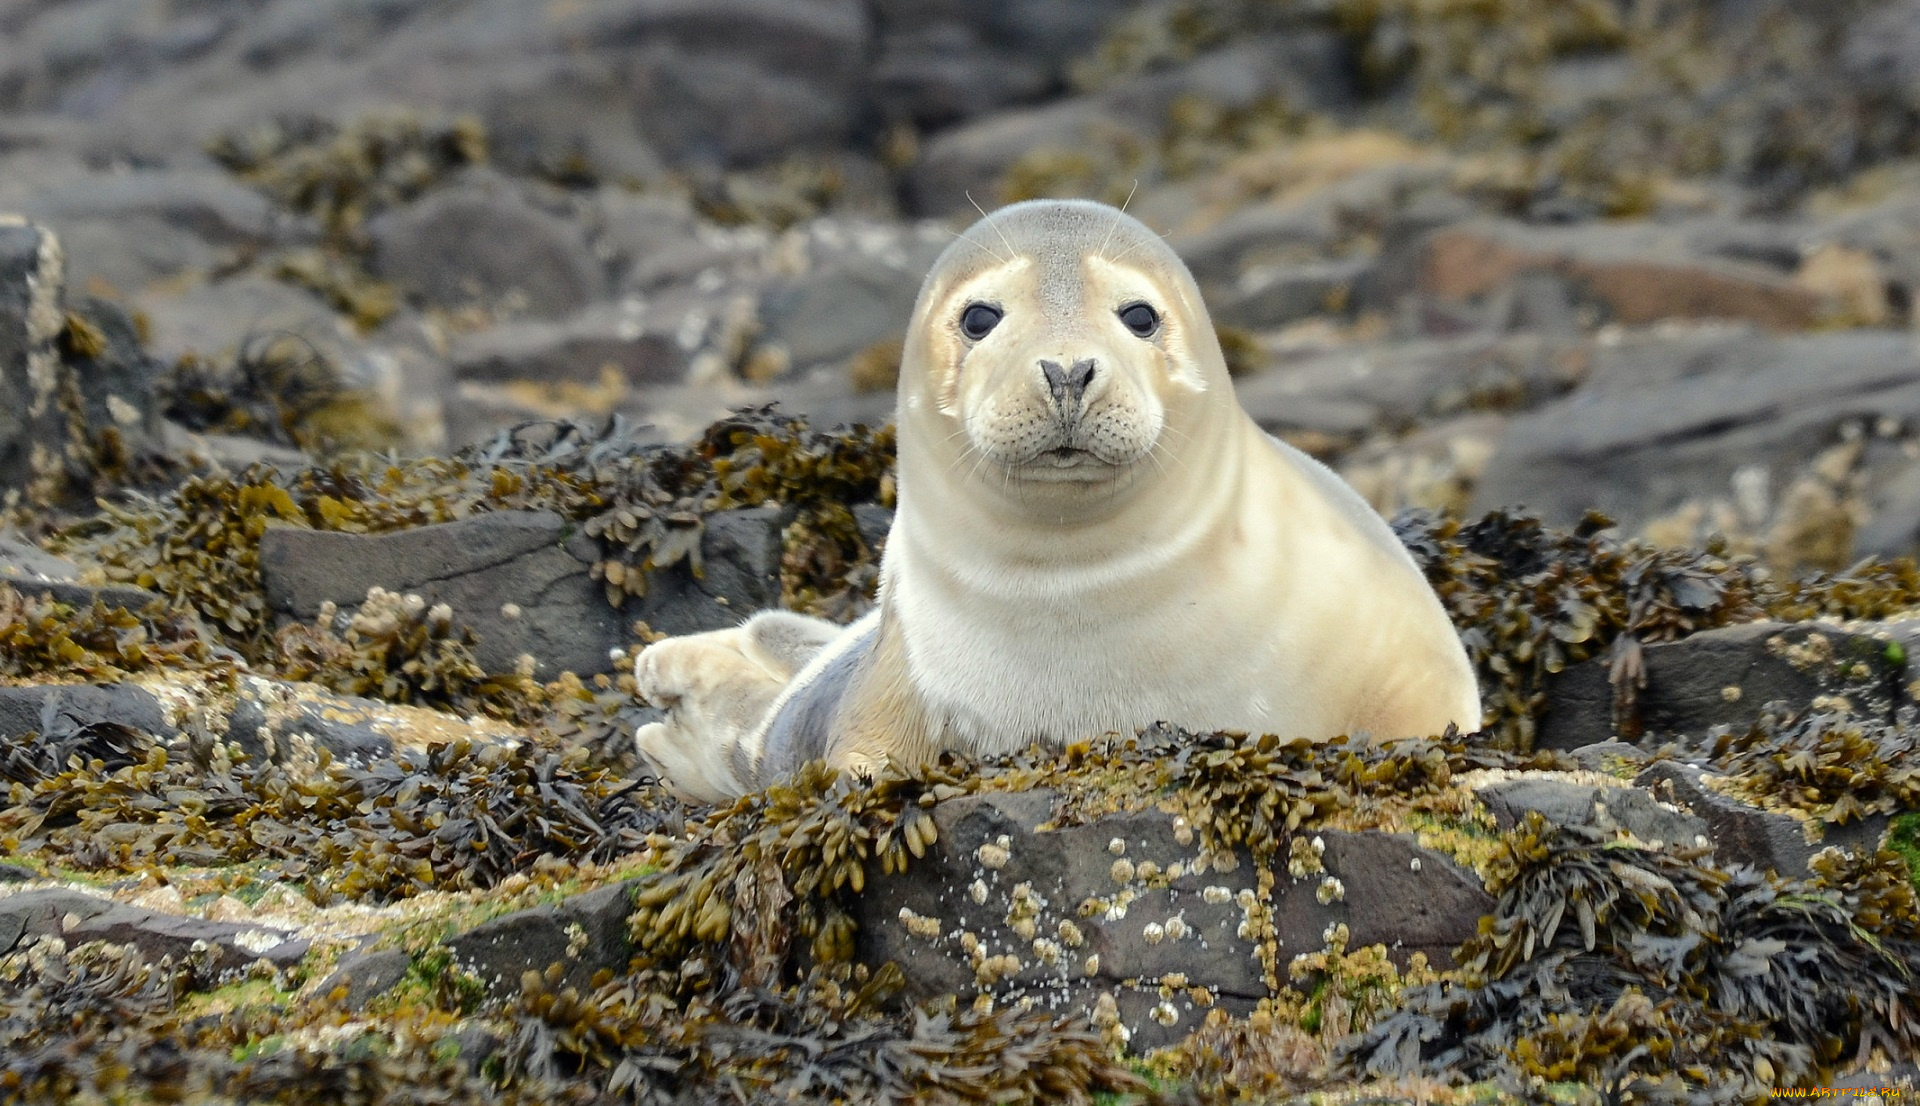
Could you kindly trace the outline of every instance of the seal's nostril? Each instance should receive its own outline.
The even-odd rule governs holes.
[[[1069,402],[1077,403],[1094,376],[1096,362],[1090,358],[1076,360],[1070,368],[1063,368],[1058,362],[1044,359],[1038,362],[1055,401],[1063,406]]]

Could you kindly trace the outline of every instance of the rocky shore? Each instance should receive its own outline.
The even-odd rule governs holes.
[[[240,6],[0,0],[0,937],[0,1101],[1488,1101],[1751,1101],[1778,1087],[1905,1088],[1918,1053],[1920,518],[1920,7],[1895,1],[1819,10],[1785,4],[1031,3],[271,0]],[[640,645],[777,604],[847,620],[867,609],[892,510],[891,386],[917,282],[974,207],[1056,193],[1111,199],[1167,234],[1206,290],[1244,404],[1265,427],[1329,462],[1389,516],[1446,603],[1482,676],[1484,729],[1377,747],[1158,731],[865,785],[816,773],[719,810],[679,805],[633,759],[631,730],[650,716],[624,673]]]

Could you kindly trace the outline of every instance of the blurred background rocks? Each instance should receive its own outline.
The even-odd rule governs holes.
[[[1262,425],[1332,463],[1382,509],[1528,507],[1561,525],[1599,507],[1635,536],[1694,545],[1713,533],[1789,572],[1920,546],[1920,363],[1912,308],[1920,264],[1920,11],[1911,0],[1802,5],[1776,0],[1508,0],[1476,4],[1379,0],[995,0],[724,0],[326,0],[0,0],[0,357],[0,461],[15,488],[101,448],[232,462],[361,446],[415,453],[452,450],[532,417],[623,414],[657,441],[684,441],[732,406],[776,400],[822,425],[888,420],[901,336],[922,274],[979,207],[1056,194],[1124,202],[1187,258],[1209,299],[1245,403]],[[52,416],[32,395],[56,364],[97,411]]]

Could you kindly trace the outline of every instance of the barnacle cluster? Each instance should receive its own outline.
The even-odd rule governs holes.
[[[340,692],[396,702],[436,706],[466,713],[480,711],[530,722],[541,716],[546,691],[524,670],[504,675],[489,675],[472,656],[472,632],[454,623],[450,609],[443,604],[430,607],[418,595],[402,595],[374,587],[361,607],[346,616],[325,605],[313,625],[293,623],[275,633],[273,668],[287,678],[316,684]]]

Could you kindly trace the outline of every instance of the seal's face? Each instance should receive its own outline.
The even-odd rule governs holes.
[[[1216,340],[1187,279],[1169,280],[1166,249],[1143,227],[1109,208],[1086,205],[1051,205],[1052,219],[995,217],[966,236],[976,255],[938,266],[922,297],[910,343],[922,366],[902,397],[905,416],[931,416],[946,425],[931,428],[948,463],[1009,490],[1044,485],[1096,485],[1134,482],[1169,433],[1180,434],[1180,409],[1208,389],[1207,364],[1219,358]]]

